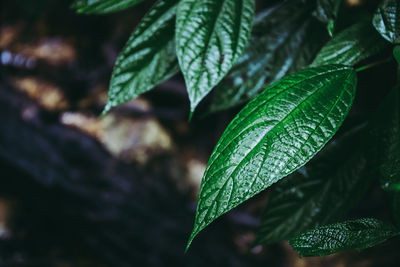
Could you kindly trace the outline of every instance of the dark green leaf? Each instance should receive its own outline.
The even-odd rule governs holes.
[[[130,7],[143,1],[144,0],[75,0],[71,6],[71,8],[76,9],[78,13],[93,14],[101,14],[119,11]]]
[[[347,221],[319,227],[306,232],[299,235],[289,241],[294,250],[299,253],[300,256],[324,256],[342,251],[356,249],[358,250],[368,248],[383,242],[388,239],[400,234],[393,225],[369,218]]]
[[[244,55],[240,58],[227,77],[216,87],[210,108],[211,112],[224,109],[247,102],[258,94],[262,89],[284,77],[286,75],[295,72],[308,65],[315,56],[322,45],[326,35],[323,25],[311,16],[313,7],[301,0],[295,0],[293,1],[287,1],[280,5],[258,16],[253,27],[252,35]]]
[[[334,32],[335,28],[336,21],[341,5],[343,2],[343,0],[317,0],[317,5],[315,13],[315,16],[321,21],[327,24],[328,26],[328,31],[332,37]]]
[[[388,95],[380,106],[374,120],[374,126],[371,134],[374,139],[372,142],[378,144],[377,150],[375,154],[376,159],[375,164],[379,165],[381,173],[380,179],[382,188],[389,191],[393,190],[397,191],[400,190],[400,171],[399,167],[400,161],[400,96],[399,87],[395,87]]]
[[[381,37],[372,26],[370,22],[361,22],[350,27],[339,33],[331,40],[326,44],[318,54],[311,66],[317,66],[329,64],[341,64],[350,66],[354,66],[362,60],[377,54],[387,47],[388,43],[381,38]]]
[[[396,46],[393,50],[393,55],[399,65],[400,63],[400,46]]]
[[[378,8],[375,13],[373,19],[373,24],[376,29],[382,36],[384,38],[392,43],[396,44],[400,44],[400,1],[396,0],[383,0],[382,4]]]
[[[180,0],[159,0],[153,7],[132,34],[123,50],[117,59],[110,83],[109,97],[104,112],[105,112],[118,105],[128,101],[147,91],[151,90],[155,86],[167,79],[179,71],[179,65],[175,53],[174,31],[176,7]]]
[[[306,163],[320,150],[339,128],[351,106],[354,97],[356,85],[356,76],[354,70],[348,67],[336,65],[330,65],[317,68],[312,68],[290,75],[271,86],[242,109],[229,125],[223,134],[211,156],[201,184],[194,228],[189,240],[189,244],[200,231],[218,217],[271,185],[294,171]]]
[[[369,187],[370,183],[375,176],[371,174],[368,162],[368,150],[362,138],[365,134],[365,127],[359,127],[327,145],[309,164],[303,168],[301,172],[297,172],[282,180],[276,185],[272,189],[255,244],[266,244],[289,239],[302,232],[317,226],[335,222],[347,213],[361,198]]]
[[[181,0],[177,13],[176,38],[179,63],[185,79],[189,96],[191,103],[191,111],[193,111],[198,104],[220,81],[228,72],[232,67],[236,60],[242,55],[250,36],[254,13],[254,0]]]

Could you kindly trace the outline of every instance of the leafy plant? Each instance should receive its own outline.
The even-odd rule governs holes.
[[[118,58],[111,78],[108,102],[103,113],[153,88],[181,70],[185,80],[190,101],[191,116],[199,103],[215,88],[214,94],[209,99],[209,108],[212,112],[247,103],[231,122],[217,144],[210,158],[201,184],[194,226],[187,248],[199,232],[223,214],[264,190],[271,187],[270,199],[263,217],[256,244],[266,244],[286,239],[303,256],[325,255],[345,250],[367,248],[399,234],[399,229],[391,224],[372,219],[361,219],[342,222],[345,215],[360,201],[377,176],[392,202],[393,221],[399,228],[400,206],[400,78],[373,116],[347,126],[343,133],[338,132],[352,106],[356,93],[358,72],[389,62],[400,61],[399,37],[400,33],[400,3],[396,0],[383,0],[372,13],[361,9],[353,19],[343,20],[342,12],[347,12],[342,0],[288,0],[254,16],[255,0],[158,0],[135,30]],[[77,1],[71,6],[83,13],[106,13],[128,7],[141,1],[115,0]],[[384,52],[393,48],[393,57]]]

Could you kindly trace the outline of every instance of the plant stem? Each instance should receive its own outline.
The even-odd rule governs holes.
[[[379,61],[373,62],[364,66],[362,66],[356,69],[356,72],[358,72],[374,67],[374,66],[382,64],[390,61],[391,59],[392,61],[392,57],[390,57]]]

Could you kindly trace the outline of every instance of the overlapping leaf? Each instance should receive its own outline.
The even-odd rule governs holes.
[[[322,45],[326,35],[323,25],[314,18],[311,14],[314,7],[310,3],[299,0],[287,1],[280,5],[259,15],[255,21],[250,41],[246,51],[229,73],[214,90],[215,91],[210,108],[211,112],[224,109],[247,102],[258,94],[263,89],[267,86],[277,81],[286,75],[295,72],[308,65],[315,56]]]
[[[368,248],[383,242],[390,238],[391,238],[400,234],[393,225],[369,218],[347,221],[319,227],[306,232],[299,235],[289,241],[294,250],[299,253],[300,256],[323,256],[346,250],[356,249],[358,250]]]
[[[75,0],[71,6],[71,8],[76,9],[78,13],[95,14],[101,14],[119,11],[125,9],[143,1],[144,0]]]
[[[356,83],[356,76],[354,70],[348,67],[337,65],[330,65],[321,67],[308,69],[289,76],[271,86],[242,109],[229,125],[216,146],[211,156],[201,184],[194,228],[189,240],[189,246],[194,237],[204,228],[219,216],[260,192],[305,164],[321,149],[337,130],[345,118],[354,98]]]
[[[353,25],[334,36],[334,38],[327,43],[318,54],[311,66],[318,66],[328,64],[340,64],[353,66],[360,62],[360,61],[377,54],[384,50],[389,44],[384,40],[381,37],[372,26],[369,21],[364,21]]]
[[[384,38],[392,43],[396,44],[400,44],[400,1],[396,0],[383,0],[381,4],[376,11],[373,18],[373,24],[376,29],[382,36]]]
[[[336,221],[346,214],[361,198],[369,187],[371,180],[376,177],[371,174],[372,170],[368,166],[368,152],[363,137],[366,131],[364,125],[354,129],[328,145],[308,164],[301,170],[282,180],[272,189],[257,237],[256,244],[267,244],[288,239],[308,229]]]
[[[159,0],[152,8],[133,33],[118,58],[115,65],[110,84],[109,95],[107,104],[104,110],[106,112],[113,107],[128,101],[149,90],[178,72],[179,66],[175,53],[174,31],[176,8],[179,0]]]
[[[177,52],[180,66],[184,76],[191,104],[191,111],[193,111],[198,104],[220,81],[228,72],[236,61],[242,54],[246,46],[250,36],[254,13],[254,0],[181,0],[178,7],[177,16],[176,32]]]

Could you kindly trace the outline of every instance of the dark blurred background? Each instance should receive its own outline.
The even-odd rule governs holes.
[[[141,97],[117,108],[104,117],[98,117],[106,101],[108,83],[116,57],[136,25],[154,1],[146,1],[125,11],[108,15],[76,15],[69,7],[71,0],[0,0],[0,266],[231,266],[399,266],[399,241],[394,240],[362,252],[345,252],[322,258],[299,258],[287,243],[252,248],[260,215],[268,197],[268,192],[263,193],[218,220],[198,236],[188,253],[184,254],[185,244],[193,224],[197,193],[207,160],[214,146],[227,124],[239,109],[220,112],[202,119],[200,115],[187,123],[189,105],[182,77],[178,75]],[[355,212],[363,214],[364,210],[380,210],[383,204],[381,193],[373,191]],[[373,79],[364,81],[368,86],[365,95],[359,96],[361,109],[373,102],[367,90],[376,90]],[[395,75],[383,67],[375,71],[390,83]],[[272,6],[276,1],[257,1],[257,11]],[[199,115],[207,110],[204,105],[199,108]],[[371,73],[367,71],[362,74],[366,80]]]

